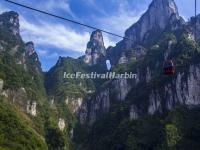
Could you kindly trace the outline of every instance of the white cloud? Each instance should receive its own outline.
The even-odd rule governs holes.
[[[85,51],[87,43],[90,37],[90,32],[79,32],[69,27],[65,26],[61,24],[57,24],[40,21],[36,22],[30,22],[24,18],[20,16],[21,34],[25,41],[33,41],[35,44],[45,46],[51,46],[56,47],[65,51],[70,50],[83,53]],[[128,9],[128,3],[125,1],[120,1],[119,5],[119,9],[113,15],[97,19],[97,21],[103,29],[113,32],[117,34],[123,35],[125,30],[135,22],[136,22],[139,17],[141,13],[137,13],[132,10]],[[40,5],[43,9],[47,9],[51,11],[59,9],[66,11],[73,16],[76,16],[72,12],[69,5],[68,0],[59,0],[59,2],[53,0],[49,0],[44,3],[48,5]],[[118,38],[117,40],[108,34],[104,34],[104,42],[106,47],[115,45],[117,41],[122,40]],[[93,0],[89,0],[88,4],[89,3],[97,7]],[[38,52],[42,55],[45,55],[45,50]],[[1,8],[0,4],[0,10],[5,11],[5,9]],[[44,1],[40,1],[39,3],[42,4]],[[53,55],[56,56],[56,54]]]
[[[135,10],[128,8],[130,7],[127,1],[123,0],[125,1],[120,1],[119,4],[118,10],[114,11],[117,12],[110,16],[109,14],[107,17],[99,18],[98,21],[102,26],[105,29],[109,31],[111,31],[117,34],[119,34],[123,36],[126,29],[130,27],[132,25],[139,19],[141,15],[144,11],[141,11],[139,12]]]
[[[49,59],[56,58],[60,55],[56,52],[51,53],[47,50],[46,50],[41,49],[37,51],[37,52],[41,58],[42,57],[43,57],[47,59],[48,58]]]
[[[90,35],[88,32],[80,32],[82,33],[75,31],[75,30],[60,24],[53,24],[45,22],[41,22],[37,24],[32,23],[22,17],[20,18],[21,24],[21,34],[24,40],[25,39],[27,41],[33,41],[38,45],[48,46],[52,46],[56,47],[60,49],[67,50],[71,50],[79,52],[83,52],[85,51],[87,42],[89,41]]]
[[[46,50],[38,50],[38,54],[41,56],[46,56],[48,53],[48,51]]]
[[[70,7],[69,1],[67,0],[46,0],[44,1],[40,1],[39,5],[38,5],[40,8],[41,9],[49,11],[54,11],[61,10],[65,11],[74,18],[76,18],[76,16],[73,12]]]
[[[59,54],[55,52],[50,54],[49,54],[44,57],[47,57],[49,59],[55,59],[56,58],[57,59],[59,55]]]
[[[101,8],[97,5],[95,0],[82,0],[82,2],[86,3],[86,4],[91,6],[92,7],[98,12],[104,15],[106,15],[106,12]]]
[[[101,28],[110,32],[117,34],[121,36],[124,36],[125,30],[127,29],[137,21],[144,12],[144,10],[139,10],[141,11],[131,9],[129,5],[128,1],[124,0],[122,1],[118,1],[118,10],[116,10],[114,14],[110,15],[111,14],[107,14],[106,17],[102,17],[97,19],[98,24],[100,24]],[[104,34],[104,40],[106,47],[111,46],[115,46],[118,41],[122,40],[121,38],[117,38],[115,37],[110,35]]]
[[[112,39],[111,37],[106,34],[103,34],[104,42],[105,47],[108,48],[110,46],[115,46],[117,41]]]

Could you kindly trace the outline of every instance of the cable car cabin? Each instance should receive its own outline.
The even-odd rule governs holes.
[[[165,75],[171,75],[175,74],[175,66],[172,60],[168,60],[170,61],[166,61],[164,64],[163,71]]]

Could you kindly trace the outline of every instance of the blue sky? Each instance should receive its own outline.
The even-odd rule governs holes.
[[[32,41],[35,43],[36,50],[39,55],[43,70],[47,70],[55,64],[59,56],[70,56],[75,58],[84,54],[86,47],[86,45],[89,40],[92,30],[67,22],[50,17],[42,14],[38,14],[37,12],[33,12],[24,8],[18,7],[8,3],[3,0],[0,0],[0,12],[12,10],[18,12],[20,15],[20,25],[21,33],[22,37],[25,42]],[[117,34],[124,35],[124,31],[135,22],[137,21],[141,14],[145,12],[152,0],[13,0],[13,1],[21,3],[40,9],[65,17],[106,30],[113,32]],[[189,18],[194,15],[194,0],[175,0],[179,9],[180,15],[187,20]],[[104,38],[105,46],[113,45],[114,46],[116,42],[120,41],[121,39],[104,34]],[[198,11],[200,14],[200,5],[198,7]],[[199,4],[200,0],[196,0]]]

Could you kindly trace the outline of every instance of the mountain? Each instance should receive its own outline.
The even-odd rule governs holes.
[[[19,15],[15,12],[11,11],[12,12],[6,12],[0,15],[0,104],[1,102],[0,111],[0,149],[10,149],[14,150],[25,149],[35,150],[36,149],[40,150],[55,149],[68,149],[73,147],[70,137],[70,126],[73,121],[73,116],[67,108],[64,111],[63,108],[56,105],[52,105],[47,95],[44,83],[44,74],[41,68],[41,64],[35,49],[33,42],[24,43],[20,35]]]
[[[66,104],[70,107],[72,112],[75,113],[80,107],[83,101],[87,100],[106,80],[99,79],[75,78],[65,78],[64,75],[65,73],[70,74],[75,74],[78,72],[82,74],[100,73],[104,73],[107,71],[106,62],[106,50],[104,44],[102,33],[101,31],[97,30],[93,32],[92,33],[90,39],[90,40],[87,45],[86,51],[84,56],[79,57],[81,58],[76,59],[69,57],[59,57],[59,58],[55,66],[53,67],[46,73],[45,78],[45,86],[47,90],[48,95],[52,97],[54,97],[55,101],[65,101]]]
[[[178,10],[174,1],[172,0],[154,0],[150,5],[148,9],[136,23],[127,30],[126,30],[125,34],[130,40],[125,39],[119,43],[118,43],[116,47],[108,49],[108,57],[112,57],[111,61],[118,58],[118,63],[113,66],[115,72],[121,69],[119,67],[127,64],[133,68],[130,70],[129,68],[122,71],[133,71],[138,75],[137,79],[130,81],[124,79],[120,79],[112,80],[106,83],[103,88],[98,91],[96,95],[94,95],[93,99],[83,106],[83,110],[89,110],[91,112],[84,112],[80,111],[80,117],[83,121],[82,115],[89,114],[87,119],[92,122],[96,120],[96,115],[105,111],[105,110],[109,111],[110,104],[112,99],[116,101],[124,101],[129,93],[132,88],[136,88],[138,84],[148,82],[153,79],[152,75],[158,73],[153,71],[158,71],[158,67],[162,71],[162,65],[164,61],[170,58],[169,53],[174,50],[171,49],[177,44],[177,38],[180,39],[180,35],[176,37],[176,33],[181,30],[184,23],[182,20],[177,28],[171,28],[175,20],[178,24],[178,21],[183,19],[178,15]],[[149,45],[146,46],[145,39],[152,39],[152,35],[148,34],[152,31],[155,41]],[[156,37],[155,28],[159,33],[159,39],[154,37]],[[97,109],[94,105],[100,106]],[[148,35],[150,37],[144,37]],[[140,66],[136,65],[140,63]],[[93,110],[94,107],[97,110]],[[90,107],[87,109],[85,107]],[[165,46],[167,50],[165,50]]]
[[[1,22],[0,21],[1,28],[5,28],[7,29],[3,31],[9,33],[10,33],[14,35],[14,36],[18,36],[18,38],[20,34],[19,23],[19,17],[18,19],[19,15],[15,12],[11,11],[12,12],[6,12],[2,14],[0,18]]]
[[[78,113],[80,124],[75,131],[75,140],[82,149],[116,149],[134,149],[138,150],[153,149],[192,149],[198,149],[198,143],[189,138],[195,138],[199,139],[196,134],[192,135],[189,133],[193,132],[188,128],[195,128],[198,134],[200,130],[196,125],[198,121],[193,124],[188,123],[195,118],[193,112],[199,114],[200,94],[199,90],[200,72],[200,49],[198,43],[194,39],[194,17],[187,23],[178,15],[178,11],[174,0],[153,0],[148,9],[136,23],[125,32],[126,37],[133,40],[125,39],[118,43],[115,47],[111,47],[107,50],[107,54],[113,66],[111,70],[120,73],[129,72],[133,72],[137,74],[137,79],[116,79],[110,80],[97,90],[90,100],[83,103]],[[163,65],[167,60],[172,60],[176,65],[176,74],[171,76],[165,76],[163,73]],[[84,134],[85,136],[80,137],[79,134]],[[174,134],[172,138],[170,134]]]
[[[33,42],[24,42],[20,35],[20,30],[19,15],[15,12],[6,12],[0,15],[0,124],[0,149],[9,149],[13,150],[26,149],[34,150],[36,149],[47,150],[139,150],[199,150],[200,136],[199,118],[200,114],[200,77],[199,14],[196,18],[192,17],[187,23],[180,17],[174,0],[153,0],[148,9],[136,23],[126,30],[125,35],[131,40],[125,39],[120,42],[114,47],[110,47],[106,50],[104,44],[102,32],[98,30],[92,32],[90,40],[87,45],[86,54],[76,59],[69,57],[60,57],[54,66],[47,72],[42,72],[40,61]],[[122,78],[112,79],[76,78],[68,77],[71,75],[76,76],[77,72],[85,74],[95,73],[107,73],[106,64],[106,59],[110,59],[112,66],[110,72],[115,72],[120,74],[133,72],[137,74],[137,78],[130,79]],[[174,75],[169,76],[163,75],[163,64],[169,60],[173,61],[176,67],[176,71]],[[195,19],[197,19],[197,41],[194,40],[195,30]]]
[[[199,43],[200,42],[200,38],[199,34],[200,32],[200,13],[199,16],[198,14],[196,18],[194,17],[192,17],[188,23],[189,29],[188,28],[188,33],[189,33],[191,38],[194,39],[195,37],[195,23],[196,25],[196,39]]]
[[[177,23],[173,25],[172,29],[175,28],[176,24],[182,24],[184,23],[183,19],[179,16],[178,10],[174,0],[153,0],[148,9],[137,22],[128,29],[127,29],[125,33],[125,37],[127,38],[116,44],[116,47],[111,48],[108,52],[108,56],[110,60],[112,65],[114,65],[118,63],[118,61],[122,55],[125,50],[132,49],[138,46],[139,45],[145,45],[157,40],[160,34],[165,30],[168,25],[169,28],[169,24],[171,24],[175,22]]]
[[[84,58],[84,62],[89,65],[92,65],[101,64],[105,66],[106,64],[106,47],[105,49],[102,33],[100,30],[98,30],[94,31],[91,35],[90,40],[87,45],[87,47]]]

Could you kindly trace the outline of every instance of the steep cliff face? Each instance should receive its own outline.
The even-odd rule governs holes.
[[[60,57],[56,64],[50,71],[46,73],[45,78],[45,85],[49,96],[54,97],[55,103],[60,103],[64,102],[66,106],[70,109],[72,113],[76,114],[84,101],[93,94],[96,89],[101,85],[104,80],[99,80],[86,78],[82,78],[78,76],[74,78],[67,77],[68,73],[70,75],[72,74],[77,75],[77,73],[84,74],[89,74],[92,72],[96,72],[98,73],[105,72],[105,68],[100,65],[91,66],[83,62],[82,58],[78,59],[76,59],[68,57]]]
[[[195,35],[196,35],[196,39],[199,43],[200,41],[200,35],[199,37],[200,33],[199,35],[200,31],[200,14],[195,18],[196,17],[192,17],[188,23],[189,29],[188,28],[189,36],[192,37],[190,38],[194,40],[195,39]],[[195,29],[195,27],[196,28],[196,32]],[[195,26],[196,23],[196,27]]]
[[[35,49],[34,44],[33,42],[27,42],[25,45],[25,54],[27,58],[26,63],[29,67],[29,69],[31,69],[35,71],[39,74],[42,74],[42,70],[40,61],[37,53]]]
[[[133,42],[131,41],[126,41],[125,44],[126,44],[125,47],[126,49],[130,48],[137,43],[139,43],[143,41],[145,37],[145,33],[146,34],[153,29],[157,28],[157,30],[162,29],[160,30],[164,30],[166,26],[169,22],[172,15],[174,15],[178,18],[177,19],[179,18],[178,10],[174,0],[154,0],[150,5],[146,13],[141,17],[139,21],[128,29],[125,33],[126,37],[127,37],[133,40]]]
[[[0,92],[3,88],[4,82],[1,78],[0,81]]]
[[[123,53],[125,51],[129,49],[134,49],[136,46],[150,43],[157,39],[157,37],[167,28],[165,27],[169,27],[169,24],[171,24],[171,28],[172,30],[177,28],[177,26],[179,27],[181,26],[179,25],[184,23],[183,19],[179,16],[178,10],[174,0],[153,0],[148,9],[137,22],[128,29],[127,29],[125,33],[125,37],[129,38],[130,40],[125,39],[118,43],[117,43],[116,47],[112,48],[108,50],[109,59],[110,59],[112,65],[116,64]]]
[[[97,93],[92,97],[87,100],[89,101],[84,102],[82,106],[80,108],[78,112],[79,118],[81,123],[87,123],[91,124],[95,122],[97,118],[101,116],[101,115],[109,112],[112,103],[113,104],[115,102],[121,102],[125,100],[126,96],[130,90],[131,88],[131,84],[135,84],[134,83],[132,80],[131,82],[126,79],[117,79],[115,80],[109,81],[106,83],[104,85],[101,89],[97,90]]]
[[[14,36],[19,36],[20,34],[19,26],[20,28],[19,21],[19,17],[18,19],[19,15],[15,12],[11,11],[12,12],[7,12],[3,13],[0,17],[0,27],[3,28],[1,27],[7,28],[7,30],[11,32]]]
[[[1,44],[0,42],[1,47],[0,56],[0,66],[1,70],[0,71],[1,77],[5,82],[2,94],[9,99],[14,103],[20,107],[20,109],[35,116],[36,116],[36,112],[37,106],[35,101],[40,97],[45,94],[42,78],[42,71],[37,54],[35,51],[31,54],[29,53],[31,48],[34,50],[33,43],[25,45],[21,38],[20,34],[19,23],[19,15],[15,12],[7,12],[0,15],[0,31],[1,37],[0,35]],[[40,91],[37,96],[34,94],[34,91]],[[32,108],[32,101],[35,104]],[[36,55],[37,60],[32,61],[34,60]],[[36,89],[36,83],[39,86]],[[32,86],[28,86],[29,83]],[[37,71],[39,72],[34,72]]]
[[[148,91],[148,93],[145,98],[146,98],[147,105],[145,106],[143,102],[131,105],[129,115],[130,113],[130,119],[138,119],[138,117],[144,114],[144,113],[154,115],[152,114],[159,113],[163,113],[172,109],[180,105],[186,105],[191,107],[193,106],[197,106],[200,104],[199,97],[200,99],[200,94],[199,90],[200,86],[199,87],[200,75],[200,69],[199,62],[198,64],[190,65],[187,70],[188,71],[177,73],[177,76],[173,77],[171,81],[169,81],[166,83]],[[140,98],[142,99],[141,95]]]
[[[89,65],[93,65],[100,64],[104,65],[106,64],[105,60],[106,54],[106,50],[104,44],[102,33],[100,30],[98,30],[94,31],[91,35],[90,40],[87,45],[87,47],[84,58],[84,62]]]
[[[43,150],[50,149],[68,149],[71,145],[70,137],[67,136],[70,129],[64,127],[67,126],[72,126],[73,115],[68,110],[54,103],[47,101],[48,97],[47,97],[44,85],[44,78],[40,61],[33,42],[24,43],[20,35],[19,22],[19,15],[15,12],[7,12],[0,15],[0,99],[1,105],[0,109],[1,113],[0,119],[2,123],[0,128],[3,138],[0,143],[0,148],[11,149],[39,149]],[[58,139],[55,146],[55,137]],[[79,106],[74,106],[74,110]],[[14,133],[18,133],[17,135],[13,135]],[[14,128],[13,125],[17,125]],[[26,136],[31,134],[31,136]]]
[[[118,101],[123,101],[131,105],[126,107],[128,107],[129,114],[131,119],[135,118],[136,119],[140,116],[147,114],[153,114],[157,112],[163,113],[172,109],[179,105],[198,105],[199,93],[194,91],[194,89],[199,89],[198,83],[200,79],[196,77],[199,76],[198,68],[199,68],[198,60],[199,54],[199,49],[195,42],[189,38],[187,31],[188,27],[186,27],[186,30],[182,30],[182,26],[171,32],[166,32],[161,35],[159,40],[152,46],[145,50],[144,49],[145,54],[138,54],[139,57],[132,62],[129,61],[128,64],[121,63],[114,68],[114,71],[127,72],[133,72],[137,74],[137,78],[130,80],[120,79],[116,79],[109,81],[103,86],[101,90],[98,90],[92,98],[85,103],[83,105],[79,112],[80,122],[85,123],[90,122],[91,124],[95,122],[98,117],[103,115],[109,113],[113,105]],[[178,67],[176,72],[177,76],[169,77],[165,77],[163,74],[163,66],[164,62],[171,59],[173,59]],[[182,33],[176,36],[174,35],[181,29]],[[188,62],[190,62],[191,66],[187,66]],[[180,70],[184,68],[184,72]],[[159,84],[159,87],[154,87],[158,85]],[[159,83],[156,82],[159,80]]]

